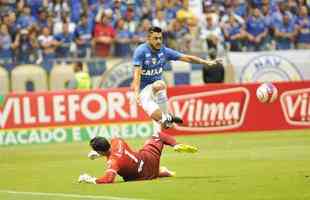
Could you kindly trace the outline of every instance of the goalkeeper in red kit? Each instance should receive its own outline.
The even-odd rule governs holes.
[[[175,151],[193,153],[197,151],[197,148],[189,145],[177,143],[174,137],[161,132],[158,136],[154,136],[146,141],[142,149],[137,152],[132,150],[124,140],[120,138],[115,138],[110,141],[103,137],[96,137],[90,140],[90,145],[93,150],[87,155],[91,159],[102,157],[107,157],[107,168],[105,174],[101,177],[97,178],[87,174],[83,174],[79,176],[78,182],[82,183],[103,184],[113,183],[117,175],[121,176],[126,181],[148,180],[163,177],[170,177],[176,174],[164,167],[160,167],[160,159],[163,148],[166,145],[173,147]]]

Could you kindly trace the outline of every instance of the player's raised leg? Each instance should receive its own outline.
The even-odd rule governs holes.
[[[173,123],[183,124],[183,120],[180,118],[171,114],[169,114],[167,102],[168,101],[167,92],[167,87],[164,81],[162,80],[157,80],[159,81],[155,81],[152,85],[152,98],[158,105],[160,109],[161,113],[161,115],[165,115],[166,116],[166,120],[163,124],[163,129],[170,128],[173,126]]]
[[[161,131],[163,129],[169,128],[173,126],[173,123],[182,123],[183,121],[179,118],[168,113],[169,112],[165,112],[167,109],[167,98],[165,85],[163,81],[156,81],[156,82],[145,87],[140,93],[139,98],[140,104],[146,113],[156,122],[154,125],[157,130],[155,132]],[[163,108],[164,110],[161,109]]]
[[[176,152],[185,153],[194,153],[198,151],[198,148],[194,146],[186,144],[180,143],[178,143],[174,137],[170,135],[165,133],[163,131],[159,133],[159,137],[162,142],[166,145],[173,147]]]

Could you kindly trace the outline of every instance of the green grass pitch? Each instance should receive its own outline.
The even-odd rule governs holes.
[[[87,154],[90,149],[87,143],[37,145],[4,147],[0,148],[0,200],[50,200],[87,199],[138,200],[142,199],[157,200],[240,200],[310,200],[310,130],[291,131],[256,132],[237,134],[217,134],[198,136],[176,137],[181,142],[197,145],[200,150],[198,154],[184,154],[176,153],[167,147],[163,153],[161,164],[177,172],[177,176],[172,178],[158,179],[150,181],[144,181],[124,183],[118,178],[117,183],[108,185],[99,185],[77,184],[76,181],[80,173],[87,172],[93,175],[102,175],[105,169],[105,161],[99,159],[92,161],[87,158]],[[136,150],[144,143],[142,139],[128,141]]]

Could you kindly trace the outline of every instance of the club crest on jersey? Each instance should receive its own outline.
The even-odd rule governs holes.
[[[157,59],[156,58],[152,58],[152,64],[156,64],[157,63]]]

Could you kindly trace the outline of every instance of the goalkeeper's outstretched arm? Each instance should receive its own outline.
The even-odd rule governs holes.
[[[114,170],[108,169],[105,174],[105,175],[99,178],[97,178],[88,174],[81,174],[79,177],[78,182],[81,183],[98,184],[106,184],[113,183],[117,174]]]
[[[105,175],[97,179],[96,178],[96,183],[99,184],[106,184],[113,183],[117,174],[117,172],[111,169],[108,169],[105,174]]]

